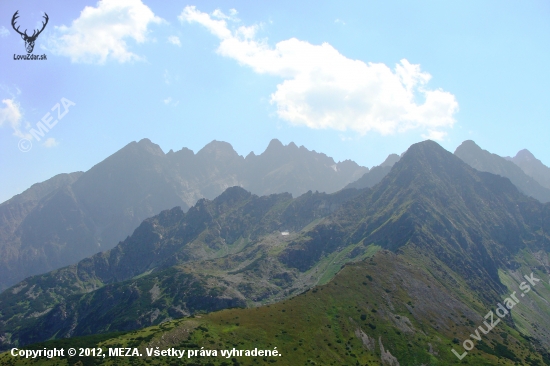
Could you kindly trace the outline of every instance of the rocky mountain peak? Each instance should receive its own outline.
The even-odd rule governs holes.
[[[521,161],[528,162],[538,160],[529,150],[525,149],[523,149],[518,152],[513,160],[514,161]]]
[[[379,165],[382,167],[391,167],[397,162],[400,160],[400,156],[396,154],[390,154],[382,164]]]

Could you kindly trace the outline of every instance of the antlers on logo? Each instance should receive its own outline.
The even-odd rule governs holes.
[[[12,26],[15,31],[20,34],[22,38],[25,42],[26,49],[29,54],[33,52],[35,42],[37,38],[47,25],[49,19],[48,14],[44,13],[45,22],[41,22],[43,23],[42,29],[38,30],[34,30],[33,34],[30,36],[26,34],[27,30],[23,33],[19,31],[19,25],[16,29],[16,19],[19,18],[18,11],[16,11],[12,18]]]

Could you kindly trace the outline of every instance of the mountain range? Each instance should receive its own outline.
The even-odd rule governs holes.
[[[144,220],[132,234],[113,248],[51,273],[30,277],[0,294],[0,348],[6,349],[59,338],[120,332],[126,333],[62,341],[66,344],[95,344],[139,347],[170,347],[220,349],[234,347],[278,347],[284,355],[276,361],[287,365],[324,363],[329,364],[445,365],[459,363],[453,350],[466,357],[464,362],[477,365],[515,364],[550,365],[550,286],[547,279],[550,273],[550,206],[526,195],[509,178],[474,169],[465,162],[464,146],[453,155],[431,140],[411,146],[374,187],[344,189],[331,194],[309,192],[294,199],[290,194],[255,195],[240,187],[230,187],[213,200],[201,199],[186,212],[176,207]],[[539,279],[502,321],[497,330],[478,332],[489,311],[495,312],[504,299],[524,288],[528,276]],[[144,357],[119,361],[145,364],[152,361]],[[235,359],[232,363],[257,364],[253,359]],[[476,347],[469,353],[464,348],[469,338]],[[224,358],[204,361],[222,365]],[[217,311],[235,307],[250,308]]]
[[[331,193],[344,187],[361,189],[375,186],[401,157],[393,153],[380,165],[369,170],[349,160],[337,163],[330,157],[291,143],[286,146],[274,139],[261,155],[251,153],[245,157],[239,156],[227,142],[212,141],[196,154],[185,147],[176,152],[171,150],[165,154],[158,145],[144,139],[138,142],[133,142],[85,172],[61,174],[32,187],[0,205],[0,292],[31,275],[42,273],[75,263],[95,253],[110,249],[130,234],[143,220],[169,208],[180,206],[184,212],[200,198],[213,199],[230,186],[240,186],[257,195],[288,192],[296,197],[310,190]],[[521,150],[515,158],[503,158],[483,150],[472,141],[465,141],[454,153],[472,167],[509,178],[522,192],[543,202],[550,201],[550,169],[526,150]]]
[[[537,159],[530,160],[525,158],[526,154],[521,152],[515,158],[510,160],[491,153],[486,150],[481,149],[474,141],[468,140],[462,143],[455,151],[455,155],[477,170],[500,175],[509,179],[522,192],[543,202],[550,202],[550,188],[542,185],[546,182],[545,178],[550,172],[550,168],[546,167]],[[523,171],[528,170],[529,174]]]
[[[176,152],[171,150],[165,154],[160,147],[147,139],[129,144],[87,171],[59,175],[32,187],[0,205],[0,290],[7,288],[29,276],[50,271],[71,264],[96,253],[110,249],[130,234],[143,220],[164,210],[179,206],[184,212],[201,198],[213,199],[230,186],[241,186],[258,195],[288,192],[296,196],[311,190],[331,193],[360,178],[368,169],[348,160],[337,163],[330,157],[291,143],[286,146],[274,139],[261,155],[250,154],[245,158],[237,154],[227,142],[213,141],[195,154],[186,147]]]

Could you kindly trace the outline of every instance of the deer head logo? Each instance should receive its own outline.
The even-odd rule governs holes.
[[[29,36],[26,29],[23,33],[19,31],[19,25],[16,29],[16,19],[19,18],[17,10],[12,18],[12,26],[15,31],[20,34],[25,43],[25,46],[28,54],[32,53],[34,48],[35,42],[37,38],[47,25],[49,19],[48,14],[44,13],[45,22],[41,22],[43,23],[42,29],[38,30],[34,30],[33,35]]]

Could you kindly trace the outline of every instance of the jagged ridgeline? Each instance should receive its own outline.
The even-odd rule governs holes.
[[[254,196],[239,188],[229,189],[213,201],[201,200],[185,214],[176,208],[144,221],[133,235],[108,252],[83,260],[77,265],[30,278],[0,294],[2,348],[71,336],[126,331],[121,335],[53,341],[67,345],[149,347],[237,349],[278,347],[283,356],[276,358],[277,365],[324,364],[452,365],[460,362],[451,349],[463,355],[465,340],[470,339],[475,345],[460,363],[479,365],[515,364],[538,365],[550,364],[550,330],[548,261],[550,221],[550,206],[522,194],[508,179],[477,171],[430,140],[412,146],[373,189],[345,190],[330,195],[309,193],[293,200],[289,195]],[[530,273],[541,280],[487,335],[478,329],[487,314],[519,287]],[[171,363],[174,359],[96,359],[97,363]],[[232,359],[187,359],[187,364],[232,364]],[[272,359],[235,358],[239,364],[268,364]],[[199,317],[168,320],[205,311],[210,313]],[[236,306],[253,308],[213,311]],[[147,324],[155,327],[136,331]]]
[[[295,197],[310,190],[333,193],[361,177],[368,169],[348,160],[337,163],[330,157],[291,143],[285,146],[277,140],[273,140],[261,155],[250,153],[246,158],[237,154],[229,143],[214,140],[196,153],[186,148],[175,152],[171,150],[165,154],[160,147],[147,139],[129,144],[85,172],[59,175],[45,182],[35,184],[31,188],[0,205],[0,292],[29,276],[43,273],[69,265],[96,253],[110,249],[130,234],[144,219],[179,205],[184,212],[202,198],[213,199],[229,187],[240,186],[257,195],[289,192]]]

